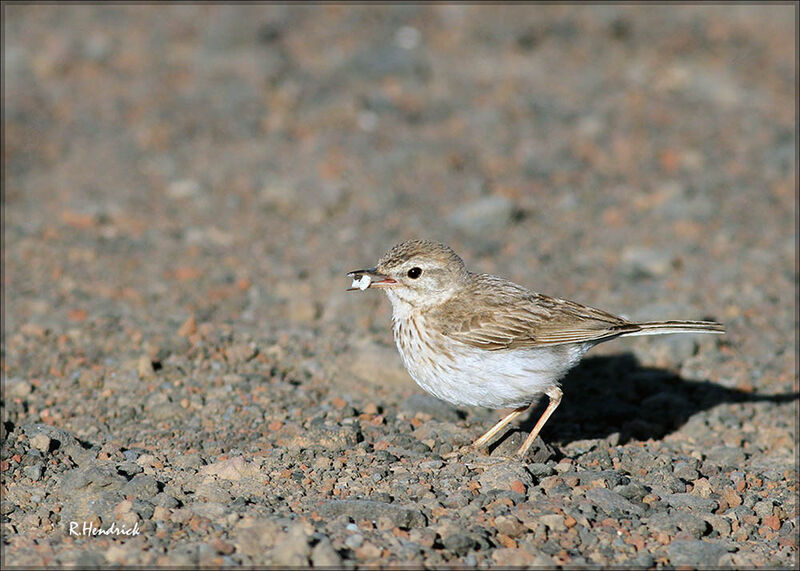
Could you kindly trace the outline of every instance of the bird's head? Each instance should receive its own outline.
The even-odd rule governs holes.
[[[373,288],[384,288],[392,304],[406,304],[416,309],[420,309],[437,305],[447,300],[464,285],[468,277],[468,273],[462,260],[453,250],[444,244],[425,240],[414,240],[401,243],[390,249],[379,261],[376,267],[351,272],[347,275],[355,280],[350,290]]]

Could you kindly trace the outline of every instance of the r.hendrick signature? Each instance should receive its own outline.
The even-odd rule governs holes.
[[[72,521],[69,524],[69,534],[77,536],[85,536],[89,535],[94,536],[103,535],[107,536],[112,535],[120,535],[135,536],[141,534],[139,527],[138,522],[135,522],[132,528],[122,525],[121,526],[113,522],[107,528],[97,527],[91,522],[84,521],[81,526],[80,522]]]

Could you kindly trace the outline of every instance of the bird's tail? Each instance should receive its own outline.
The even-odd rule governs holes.
[[[709,321],[666,320],[668,321],[653,321],[631,324],[638,328],[624,333],[623,336],[634,336],[679,333],[704,333],[725,334],[725,327],[721,323]]]

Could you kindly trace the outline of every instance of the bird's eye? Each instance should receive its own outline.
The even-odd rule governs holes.
[[[419,267],[414,267],[407,271],[407,276],[412,279],[416,279],[421,275],[422,271]]]

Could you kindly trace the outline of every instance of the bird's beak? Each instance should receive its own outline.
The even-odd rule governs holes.
[[[378,272],[376,267],[367,269],[355,270],[348,273],[347,276],[353,279],[353,285],[346,291],[351,291],[362,290],[373,287],[387,287],[398,283],[394,279]]]

